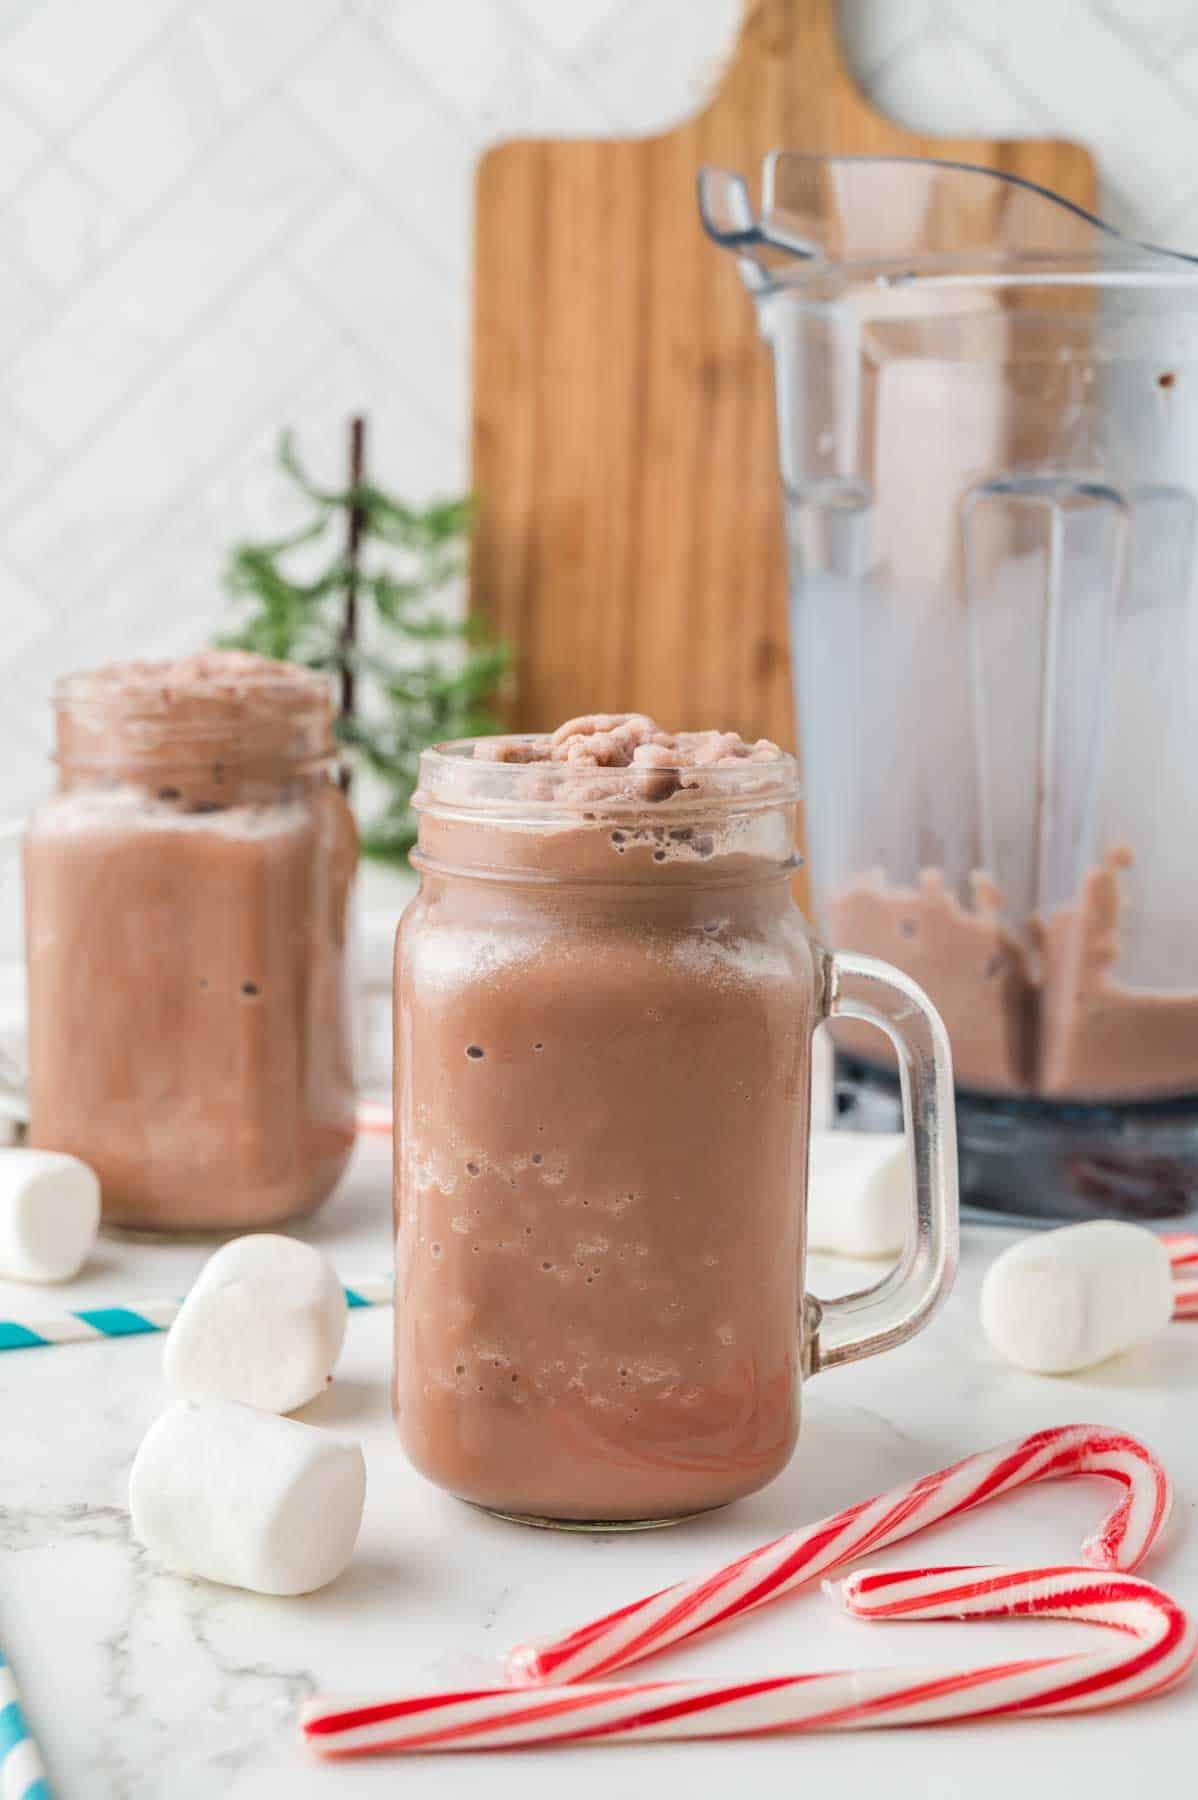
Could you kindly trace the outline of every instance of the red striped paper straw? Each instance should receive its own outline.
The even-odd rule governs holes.
[[[390,1136],[392,1131],[392,1110],[389,1103],[363,1099],[359,1099],[356,1109],[356,1126],[359,1133],[377,1136]]]
[[[1198,1317],[1198,1233],[1164,1234],[1162,1241],[1167,1248],[1174,1279],[1174,1298],[1173,1319],[1185,1319]]]
[[[1188,1279],[1174,1280],[1174,1302],[1172,1318],[1177,1319],[1186,1319],[1198,1317],[1198,1270]]]
[[[1175,1273],[1188,1269],[1198,1270],[1198,1233],[1176,1233],[1162,1235],[1162,1241],[1168,1250],[1170,1263]]]

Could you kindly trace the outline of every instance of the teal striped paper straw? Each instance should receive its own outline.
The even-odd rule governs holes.
[[[166,1330],[182,1308],[181,1298],[149,1301],[130,1306],[110,1306],[25,1318],[0,1318],[0,1352],[69,1343],[138,1335]],[[346,1302],[351,1309],[392,1303],[393,1279],[389,1276],[379,1276],[345,1286]],[[7,1790],[0,1788],[0,1800],[8,1800]]]
[[[52,1800],[40,1752],[28,1728],[11,1668],[0,1653],[0,1797],[4,1800]]]

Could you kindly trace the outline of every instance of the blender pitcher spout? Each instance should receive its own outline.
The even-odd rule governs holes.
[[[699,175],[699,210],[705,229],[716,244],[740,256],[747,283],[754,290],[797,272],[794,265],[819,263],[825,272],[870,273],[883,282],[938,278],[1008,285],[1026,281],[1106,282],[1120,264],[1140,280],[1193,279],[1193,257],[1135,242],[1065,198],[1019,176],[967,164],[914,157],[828,155],[775,150],[763,162],[760,209],[756,211],[743,176],[708,166]]]
[[[737,253],[745,285],[753,292],[768,286],[771,279],[771,252],[808,260],[819,255],[818,247],[755,212],[746,182],[740,174],[706,165],[698,176],[698,200],[701,219],[708,234],[717,245]]]

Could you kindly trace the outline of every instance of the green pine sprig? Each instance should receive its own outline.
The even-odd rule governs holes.
[[[219,640],[224,644],[343,676],[352,667],[361,701],[337,723],[337,737],[351,763],[371,769],[384,793],[377,813],[362,822],[363,852],[386,862],[403,863],[416,840],[412,803],[420,751],[447,738],[484,735],[499,729],[493,706],[512,661],[507,647],[492,640],[476,616],[461,620],[446,615],[444,593],[463,573],[473,511],[469,499],[442,500],[423,508],[409,507],[368,480],[340,489],[322,489],[304,471],[291,432],[281,434],[277,462],[305,497],[312,514],[302,528],[272,541],[235,545],[225,567],[225,586],[239,614],[236,629]],[[343,622],[348,585],[355,579],[359,611],[372,615],[371,649],[344,642]],[[352,569],[346,551],[349,515],[356,507],[359,517],[357,567]],[[324,565],[302,580],[294,567],[301,554],[306,570],[318,546],[325,549]]]

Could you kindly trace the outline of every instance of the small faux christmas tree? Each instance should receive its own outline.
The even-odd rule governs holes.
[[[349,480],[343,491],[321,490],[302,468],[289,432],[281,437],[277,460],[311,505],[311,519],[277,541],[235,546],[226,565],[225,584],[241,614],[237,630],[222,639],[225,644],[337,674],[341,700],[337,732],[351,762],[371,771],[380,803],[362,823],[363,850],[382,861],[403,863],[417,836],[411,805],[420,751],[443,739],[487,734],[499,728],[492,706],[511,659],[506,647],[491,640],[477,618],[457,619],[446,606],[447,593],[462,574],[470,524],[470,501],[455,500],[412,509],[367,480],[365,421],[351,421]]]

